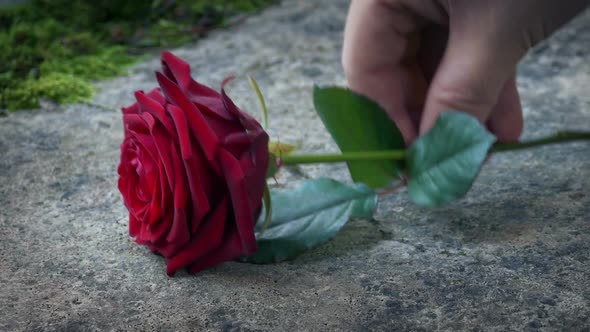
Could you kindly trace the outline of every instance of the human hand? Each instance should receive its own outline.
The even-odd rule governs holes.
[[[582,11],[590,4],[590,0],[518,0],[352,0],[346,25],[343,55],[343,65],[351,89],[372,98],[385,108],[400,129],[406,142],[410,144],[420,134],[431,128],[440,113],[450,109],[466,112],[478,118],[503,142],[514,141],[519,138],[523,125],[522,110],[516,84],[516,66],[529,49],[547,37],[555,30]]]

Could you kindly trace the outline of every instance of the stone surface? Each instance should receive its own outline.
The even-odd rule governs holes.
[[[128,76],[104,83],[92,105],[77,105],[13,114],[0,118],[0,331],[91,331],[95,330],[182,331],[332,331],[526,330],[588,331],[590,323],[590,144],[578,143],[498,155],[487,164],[469,196],[450,207],[434,210],[412,206],[404,192],[382,198],[375,221],[354,220],[331,242],[291,262],[264,266],[230,262],[192,277],[182,273],[173,279],[166,276],[164,261],[128,238],[126,214],[116,187],[116,169],[122,133],[120,113],[107,110],[131,103],[133,90],[154,88],[153,72],[159,66],[157,56],[133,68]],[[347,0],[286,0],[241,24],[215,33],[201,42],[174,51],[193,65],[196,77],[217,87],[228,74],[238,75],[229,92],[243,108],[257,115],[258,105],[244,78],[247,73],[256,76],[271,106],[271,136],[300,144],[303,151],[332,151],[336,150],[312,109],[311,88],[313,84],[345,84],[338,60]],[[526,115],[526,139],[564,128],[588,130],[590,121],[590,13],[586,13],[528,56],[519,69],[519,83]],[[302,176],[330,176],[347,179],[343,166],[312,166],[301,168],[301,174],[284,172],[278,180],[282,186]]]

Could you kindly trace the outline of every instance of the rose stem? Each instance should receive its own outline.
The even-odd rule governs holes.
[[[540,146],[552,144],[560,143],[583,140],[590,140],[590,132],[581,132],[567,131],[563,131],[547,137],[529,141],[525,142],[516,143],[500,144],[496,144],[492,147],[491,152],[502,152],[518,150],[530,148]]]
[[[386,151],[374,151],[352,152],[337,154],[299,154],[284,156],[280,157],[281,163],[284,165],[307,164],[314,163],[336,163],[354,161],[388,160],[404,160],[405,156],[405,150],[388,150]]]
[[[337,163],[355,161],[393,160],[404,160],[406,155],[406,150],[385,150],[383,151],[373,151],[351,152],[337,154],[298,154],[279,157],[282,165],[310,164],[315,163]],[[547,137],[525,142],[504,144],[495,144],[489,152],[494,153],[511,151],[525,149],[539,146],[576,141],[586,140],[590,140],[590,132],[563,131]]]

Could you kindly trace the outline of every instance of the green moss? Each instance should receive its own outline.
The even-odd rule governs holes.
[[[38,107],[38,103],[41,98],[47,98],[60,103],[68,103],[79,102],[87,100],[93,95],[94,91],[92,84],[81,78],[69,74],[59,73],[52,73],[37,79],[28,79],[10,89],[6,90],[0,95],[0,99],[4,102],[6,107],[11,111],[22,109],[29,109]]]
[[[89,55],[81,55],[68,60],[60,59],[52,59],[41,64],[40,69],[42,74],[59,73],[69,74],[78,77],[82,79],[91,80],[107,79],[123,73],[127,65],[134,63],[136,57],[133,57],[127,54],[124,48],[120,47],[110,47],[95,54]]]
[[[12,110],[38,107],[39,98],[50,98],[62,104],[89,99],[93,91],[91,81],[110,78],[123,74],[129,65],[142,58],[131,54],[145,54],[155,48],[176,46],[199,38],[205,30],[224,24],[226,17],[242,12],[251,11],[271,3],[276,0],[227,0],[223,1],[197,0],[176,0],[128,1],[106,0],[31,0],[20,6],[0,6],[0,77],[0,107]]]

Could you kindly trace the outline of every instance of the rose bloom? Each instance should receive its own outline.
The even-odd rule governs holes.
[[[192,274],[222,262],[253,254],[257,251],[254,227],[262,208],[262,198],[266,182],[266,173],[269,161],[268,136],[258,122],[237,107],[221,88],[221,94],[193,80],[189,65],[171,53],[165,51],[162,55],[163,70],[155,74],[160,86],[147,94],[141,91],[135,93],[137,103],[123,109],[124,139],[122,144],[118,186],[129,213],[129,233],[140,243],[166,258],[167,272],[171,277],[179,269],[186,268]]]

